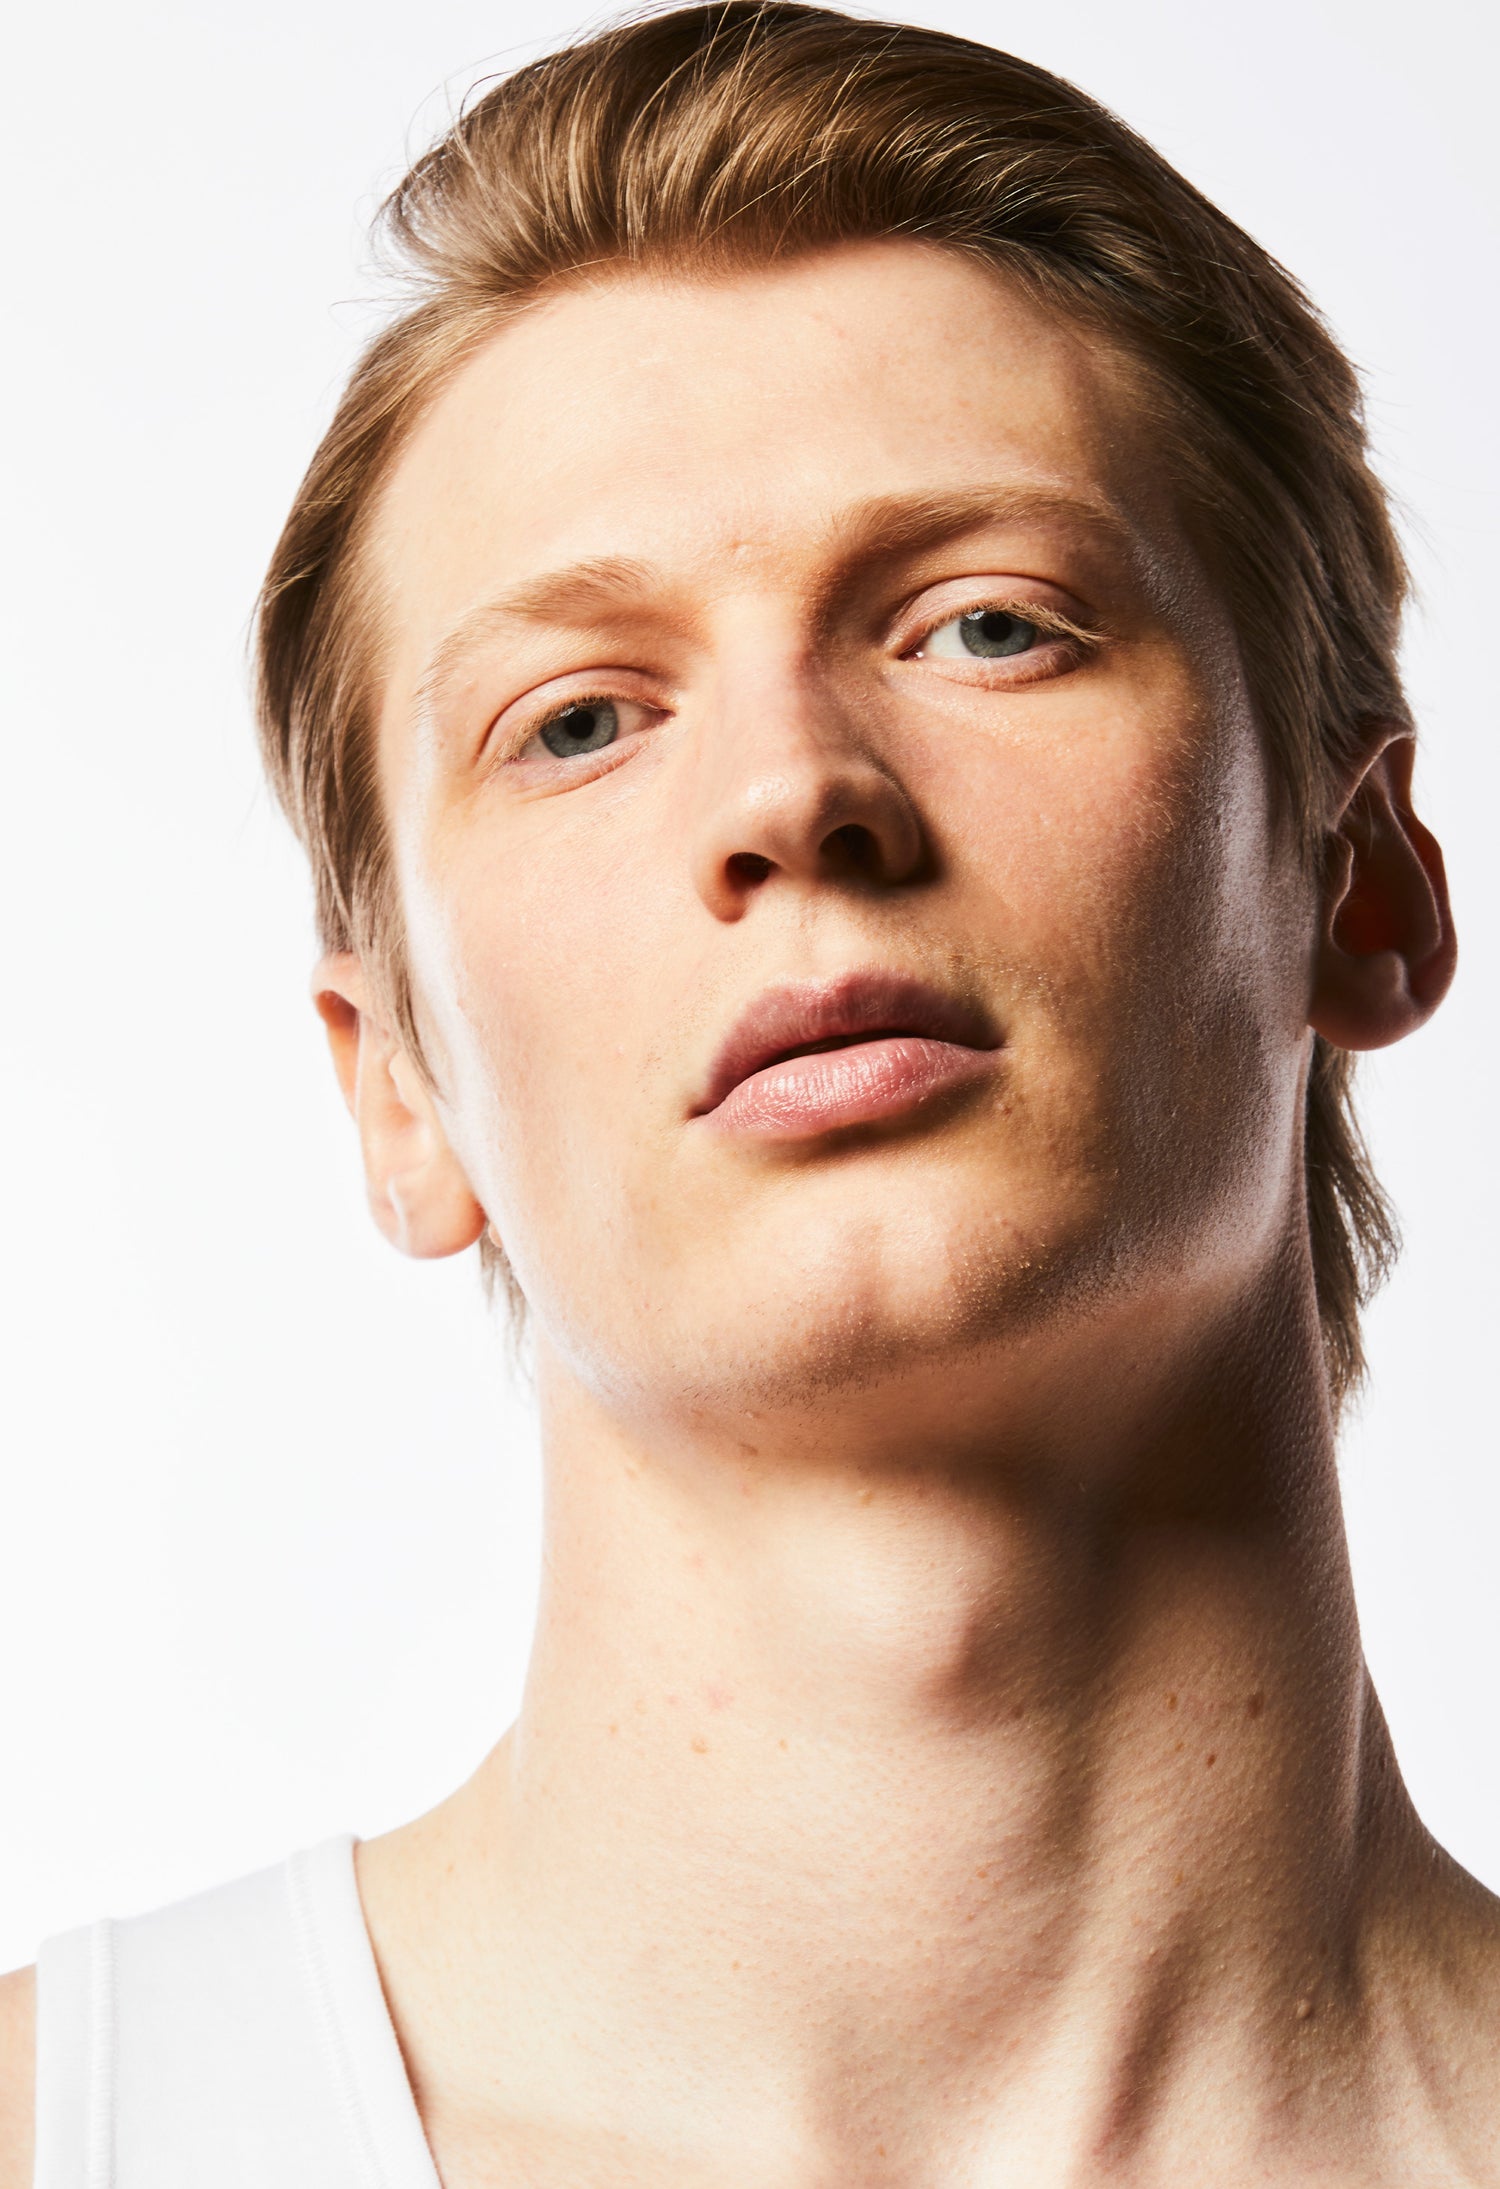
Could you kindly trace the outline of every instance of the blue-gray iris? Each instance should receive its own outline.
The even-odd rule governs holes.
[[[1037,635],[1037,626],[1003,610],[985,608],[959,618],[960,638],[966,650],[977,657],[992,658],[1013,655],[1028,650]]]
[[[555,757],[568,757],[594,752],[610,744],[619,732],[618,714],[615,706],[607,700],[590,700],[567,707],[543,726],[540,732],[542,742]]]

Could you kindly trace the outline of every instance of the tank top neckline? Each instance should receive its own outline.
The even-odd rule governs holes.
[[[354,1858],[355,1836],[346,1833],[289,1856],[286,1866],[288,1890],[304,1972],[354,2139],[370,2178],[384,2189],[441,2189],[387,2003],[359,1895]]]

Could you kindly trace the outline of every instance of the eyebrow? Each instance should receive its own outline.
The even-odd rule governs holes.
[[[1112,546],[1129,551],[1134,547],[1135,531],[1118,510],[1106,501],[1045,487],[973,487],[944,493],[923,492],[869,498],[844,511],[830,530],[841,568],[915,552],[989,524],[1010,524],[1041,520],[1068,521],[1107,539]]]
[[[834,595],[856,569],[914,554],[989,524],[1010,524],[1034,520],[1066,520],[1135,560],[1135,531],[1116,508],[1101,500],[1042,488],[978,487],[943,493],[921,492],[867,498],[840,511],[824,534],[832,565],[822,590]],[[423,710],[435,704],[472,655],[506,625],[517,623],[583,630],[667,590],[665,575],[649,562],[620,556],[587,559],[532,577],[464,614],[434,647],[418,679],[415,699]]]
[[[419,707],[430,707],[468,660],[500,627],[513,622],[582,628],[662,587],[660,575],[648,564],[628,557],[591,558],[529,579],[464,614],[436,645],[424,665],[415,691]]]

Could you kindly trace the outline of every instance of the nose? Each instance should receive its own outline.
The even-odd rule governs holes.
[[[916,881],[927,863],[927,843],[919,814],[907,789],[848,719],[848,701],[826,690],[818,680],[791,670],[773,677],[761,672],[752,685],[740,680],[736,698],[714,704],[704,733],[693,874],[701,899],[717,919],[741,918],[755,895],[776,880],[880,889]]]

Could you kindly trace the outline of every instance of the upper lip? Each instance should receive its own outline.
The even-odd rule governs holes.
[[[884,971],[850,973],[830,981],[789,984],[768,990],[745,1010],[717,1054],[692,1113],[700,1115],[716,1108],[740,1082],[771,1064],[830,1042],[908,1035],[939,1040],[978,1049],[998,1048],[1000,1041],[982,1010],[917,978]]]

